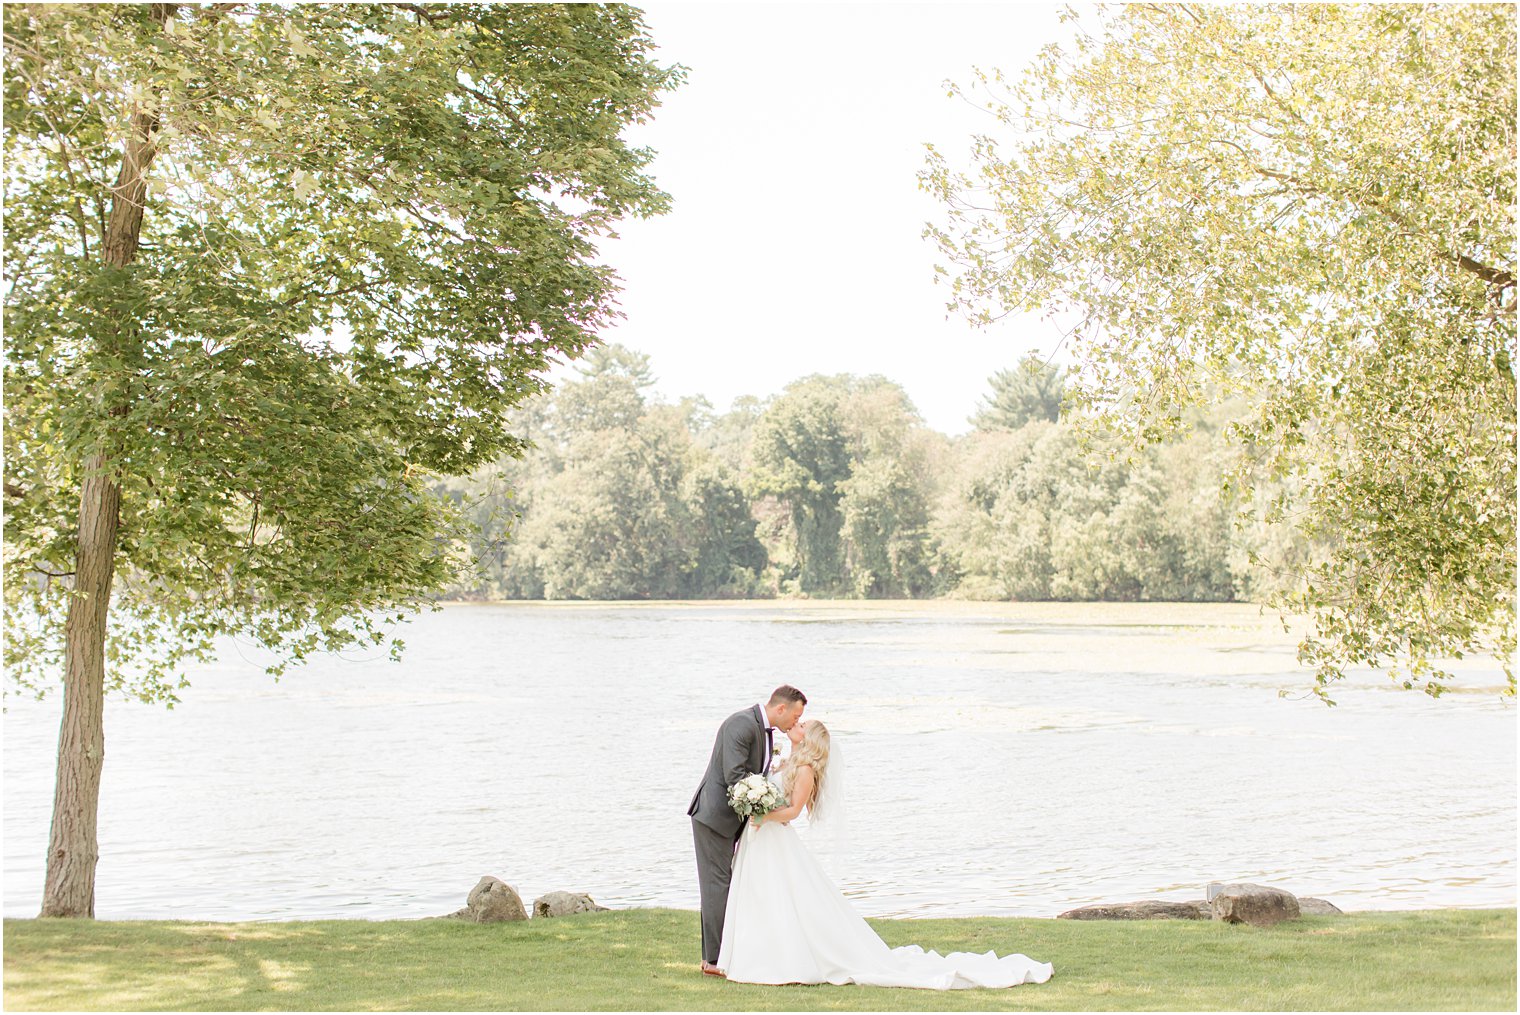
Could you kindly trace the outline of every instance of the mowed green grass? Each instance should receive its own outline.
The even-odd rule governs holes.
[[[7,1009],[304,1010],[888,1010],[1425,1009],[1514,1011],[1516,1003],[1516,915],[1514,910],[1450,910],[1308,918],[1269,929],[1189,921],[1099,922],[989,918],[871,921],[890,945],[916,943],[940,951],[1021,952],[1055,965],[1051,982],[1008,989],[943,992],[839,986],[759,987],[702,976],[697,965],[698,919],[694,912],[649,908],[489,926],[446,921],[245,923],[7,920],[4,924],[4,1004]]]

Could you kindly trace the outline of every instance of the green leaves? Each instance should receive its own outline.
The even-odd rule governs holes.
[[[1014,370],[1001,371],[992,379],[993,395],[979,410],[971,420],[979,429],[1017,429],[1033,420],[1055,421],[1060,418],[1064,392],[1063,371],[1036,353],[1027,355]]]
[[[617,345],[597,346],[581,364],[581,376],[526,404],[517,415],[520,428],[534,441],[535,451],[521,462],[500,462],[443,488],[481,523],[481,534],[474,542],[482,573],[456,587],[455,594],[560,599],[683,598],[744,595],[753,592],[766,558],[737,475],[697,441],[696,406],[649,405],[644,392],[652,382],[648,358]]]
[[[449,586],[465,566],[453,549],[468,533],[458,508],[429,494],[427,481],[522,451],[506,424],[509,410],[545,386],[541,375],[557,357],[578,357],[615,312],[613,272],[595,261],[595,240],[623,215],[658,214],[669,202],[642,171],[652,154],[621,142],[623,127],[648,116],[682,71],[656,65],[637,10],[617,5],[452,5],[423,8],[339,4],[230,11],[183,5],[161,23],[142,5],[17,5],[5,9],[7,564],[14,576],[70,570],[81,461],[103,448],[123,492],[112,664],[119,689],[150,698],[172,698],[178,670],[224,633],[243,632],[298,660],[310,652],[378,638],[372,611],[415,608]],[[39,687],[54,666],[64,579],[7,583],[7,629],[24,630],[6,668]],[[153,142],[138,259],[124,271],[100,268],[102,234],[133,123],[146,124]]]
[[[932,580],[929,563],[928,507],[934,485],[930,461],[935,442],[901,388],[878,376],[866,377],[813,375],[793,383],[770,404],[754,425],[749,486],[757,496],[777,498],[789,515],[796,588],[807,595],[914,596],[929,590]]]
[[[1292,503],[1282,522],[1317,540],[1313,559],[1269,561],[1298,575],[1298,586],[1270,599],[1279,608],[1312,613],[1318,632],[1302,649],[1322,692],[1350,666],[1391,666],[1433,694],[1451,678],[1438,661],[1459,652],[1489,652],[1514,679],[1515,447],[1514,353],[1515,25],[1513,8],[1485,5],[1162,7],[1133,6],[1100,17],[1096,33],[1079,30],[1073,54],[1049,50],[993,109],[1002,129],[1020,133],[1004,152],[992,139],[975,142],[968,173],[931,150],[920,185],[946,203],[946,220],[925,230],[950,262],[951,306],[982,322],[1013,309],[1064,308],[1080,319],[1069,340],[1081,368],[1068,389],[1072,419],[1092,441],[1108,435],[1135,445],[1162,440],[1209,391],[1246,400],[1231,429],[1241,444],[1232,479],[1247,506],[1257,484],[1291,481]]]

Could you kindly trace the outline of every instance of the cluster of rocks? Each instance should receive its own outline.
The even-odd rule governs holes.
[[[1061,913],[1058,918],[1082,920],[1138,920],[1161,919],[1215,920],[1266,927],[1305,915],[1335,915],[1343,912],[1327,900],[1309,897],[1299,898],[1284,890],[1249,883],[1209,884],[1206,899],[1183,901],[1144,900],[1136,902],[1087,906]],[[487,923],[529,920],[530,916],[516,888],[494,877],[486,876],[470,891],[464,908],[440,918]],[[537,898],[530,914],[535,918],[563,917],[577,913],[607,911],[586,894],[555,891]]]
[[[1206,888],[1207,899],[1178,902],[1150,900],[1128,903],[1087,906],[1061,913],[1058,918],[1086,920],[1112,919],[1173,919],[1218,920],[1230,923],[1243,923],[1265,927],[1306,915],[1334,915],[1343,912],[1327,900],[1307,897],[1299,898],[1285,890],[1248,883],[1211,884]]]
[[[465,907],[442,918],[478,923],[521,921],[529,919],[529,915],[516,888],[494,877],[486,876],[481,879],[468,895]],[[538,898],[533,903],[532,916],[536,918],[560,917],[582,912],[606,912],[606,907],[598,906],[588,894],[554,891]]]

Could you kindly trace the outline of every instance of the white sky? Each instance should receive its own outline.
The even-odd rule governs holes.
[[[602,336],[650,355],[660,396],[704,395],[722,412],[739,395],[769,396],[809,373],[881,374],[903,385],[929,425],[945,433],[962,433],[992,374],[1034,348],[1049,356],[1060,338],[1057,326],[1031,315],[979,330],[944,310],[948,289],[932,280],[937,249],[920,235],[925,221],[942,219],[936,201],[916,188],[927,141],[964,166],[972,133],[994,129],[991,116],[945,94],[947,78],[969,85],[972,65],[1018,73],[1049,43],[1070,30],[1058,23],[1059,4],[737,3],[642,4],[662,62],[688,66],[687,84],[668,96],[650,124],[629,130],[630,141],[659,151],[652,174],[675,201],[670,215],[623,225],[620,239],[603,243],[603,258],[624,277],[621,307],[627,318]]]

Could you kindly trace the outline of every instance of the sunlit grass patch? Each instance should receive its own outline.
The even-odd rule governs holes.
[[[1307,918],[1268,929],[1188,921],[1091,922],[990,918],[871,921],[891,945],[915,943],[940,951],[1017,951],[1056,965],[1052,982],[1003,990],[941,992],[830,986],[760,987],[704,977],[698,967],[696,913],[648,908],[490,926],[443,921],[335,921],[269,924],[10,920],[5,923],[5,1004],[9,1009],[48,1010],[962,1010],[1365,1009],[1514,1010],[1515,1000],[1515,910],[1434,911]]]

